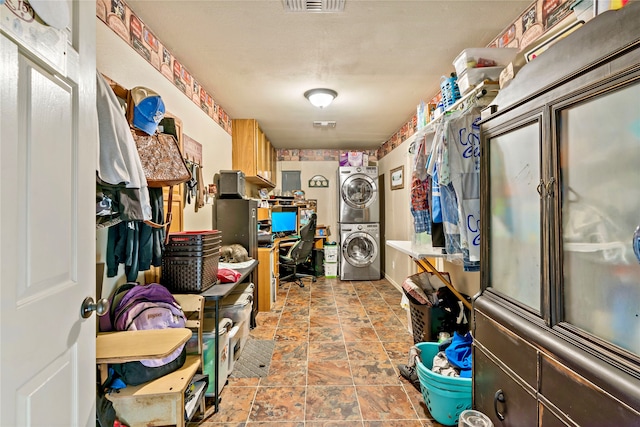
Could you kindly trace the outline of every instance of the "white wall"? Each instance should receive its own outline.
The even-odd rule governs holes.
[[[161,95],[168,111],[180,119],[183,124],[183,132],[203,145],[203,177],[205,184],[213,183],[213,174],[222,169],[231,169],[231,136],[209,117],[204,112],[101,21],[96,18],[97,70],[127,88],[138,86],[144,86],[152,89]],[[212,219],[212,205],[206,205],[196,213],[193,204],[186,206],[184,212],[184,230],[194,230],[211,229]],[[106,256],[107,229],[97,230],[96,255],[96,262],[105,262]],[[107,295],[115,285],[125,282],[124,269],[121,265],[119,273],[115,278],[105,278],[103,286],[103,295]],[[139,280],[143,281],[142,273]]]
[[[338,161],[282,161],[277,163],[276,171],[278,184],[276,188],[281,190],[281,171],[301,171],[301,185],[307,199],[317,200],[317,223],[330,226],[331,235],[328,240],[331,241],[339,241],[339,229],[337,228],[338,216],[338,205],[337,172],[339,165]],[[322,175],[328,179],[329,187],[325,188],[312,188],[308,186],[308,180],[316,175]]]
[[[385,201],[384,206],[385,230],[384,241],[391,240],[411,240],[412,236],[413,218],[410,211],[411,158],[408,151],[413,138],[409,138],[394,150],[378,161],[379,175],[384,175],[384,183]],[[398,288],[407,276],[416,272],[416,268],[410,257],[386,245],[385,250],[385,262],[384,269],[386,278]],[[404,189],[390,190],[391,181],[390,170],[404,165]]]

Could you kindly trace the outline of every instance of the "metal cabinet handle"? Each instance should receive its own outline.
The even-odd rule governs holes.
[[[544,181],[541,179],[539,184],[537,185],[536,189],[540,196],[542,196],[542,194],[544,186]]]
[[[553,189],[553,185],[555,181],[555,177],[551,177],[547,184],[545,185],[545,189],[547,197],[551,197],[552,196],[554,192]]]
[[[504,421],[505,417],[503,414],[498,411],[498,402],[503,403],[505,403],[505,399],[503,391],[500,389],[495,393],[494,400],[494,410],[497,417],[500,421]]]
[[[632,244],[634,253],[640,263],[640,226],[638,226],[635,231],[632,240]]]

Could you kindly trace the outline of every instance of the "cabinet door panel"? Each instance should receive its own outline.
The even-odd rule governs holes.
[[[603,426],[629,426],[638,425],[640,414],[620,402],[579,375],[563,366],[555,360],[543,355],[541,362],[541,372],[540,393],[560,410],[579,425],[596,427]]]
[[[263,312],[267,312],[271,310],[271,280],[272,276],[271,267],[271,260],[273,248],[258,248],[258,277],[259,277],[257,286],[258,290],[259,299],[258,311]]]
[[[489,168],[490,203],[489,230],[490,287],[526,305],[539,312],[541,308],[541,289],[540,199],[537,188],[540,182],[540,124],[535,122],[489,138],[490,161]]]
[[[537,387],[537,353],[536,349],[501,325],[488,318],[482,313],[476,310],[475,313],[474,339],[481,343],[484,347],[498,358],[533,388]]]
[[[487,415],[496,427],[501,426],[510,426],[517,427],[537,425],[537,400],[497,365],[488,358],[481,350],[474,346],[473,354],[474,366],[474,405],[475,409]],[[505,402],[499,402],[494,408],[494,402],[497,390],[502,390]],[[504,420],[499,419],[495,409],[504,416]]]
[[[565,427],[568,425],[559,418],[544,405],[545,404],[540,403],[539,409],[540,415],[540,425],[546,427]]]
[[[640,225],[640,127],[638,119],[640,92],[640,84],[636,83],[620,90],[616,90],[558,111],[559,129],[560,174],[562,187],[563,249],[564,320],[582,329],[634,353],[640,356],[640,321],[638,316],[640,303],[640,263],[633,250],[634,232]]]

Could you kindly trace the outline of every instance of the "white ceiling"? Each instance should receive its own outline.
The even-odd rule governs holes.
[[[452,61],[465,48],[487,46],[531,4],[533,0],[348,0],[342,13],[285,12],[283,0],[127,0],[132,9],[194,77],[233,118],[256,118],[275,148],[323,148],[358,149],[377,148],[411,118],[420,100],[428,100],[438,92],[440,77],[453,71]],[[338,92],[338,98],[323,111],[314,107],[303,97],[305,90],[325,86]],[[334,129],[313,128],[313,121],[334,121],[338,122]]]

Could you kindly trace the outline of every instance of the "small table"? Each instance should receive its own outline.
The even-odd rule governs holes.
[[[431,272],[436,275],[469,310],[472,310],[472,306],[467,300],[435,267],[427,258],[459,257],[462,255],[453,255],[445,253],[442,248],[427,247],[415,252],[410,241],[405,241],[387,240],[386,245],[406,254],[410,256],[415,263],[417,264],[421,271],[427,272]]]
[[[189,340],[192,334],[192,330],[185,328],[168,328],[164,329],[129,331],[122,331],[99,333],[96,338],[96,362],[99,366],[101,383],[105,381],[108,376],[108,363],[120,363],[166,357],[172,353]]]
[[[258,260],[253,260],[248,266],[241,268],[234,268],[234,270],[239,272],[241,275],[237,281],[232,283],[219,283],[200,293],[204,297],[206,301],[214,301],[215,319],[215,337],[219,337],[219,304],[222,299],[233,291],[237,286],[245,281],[249,275],[252,275],[258,264]],[[215,384],[214,391],[214,413],[217,413],[220,401],[218,388],[219,368],[218,358],[219,352],[219,339],[215,339],[214,366],[214,380],[213,384]]]

